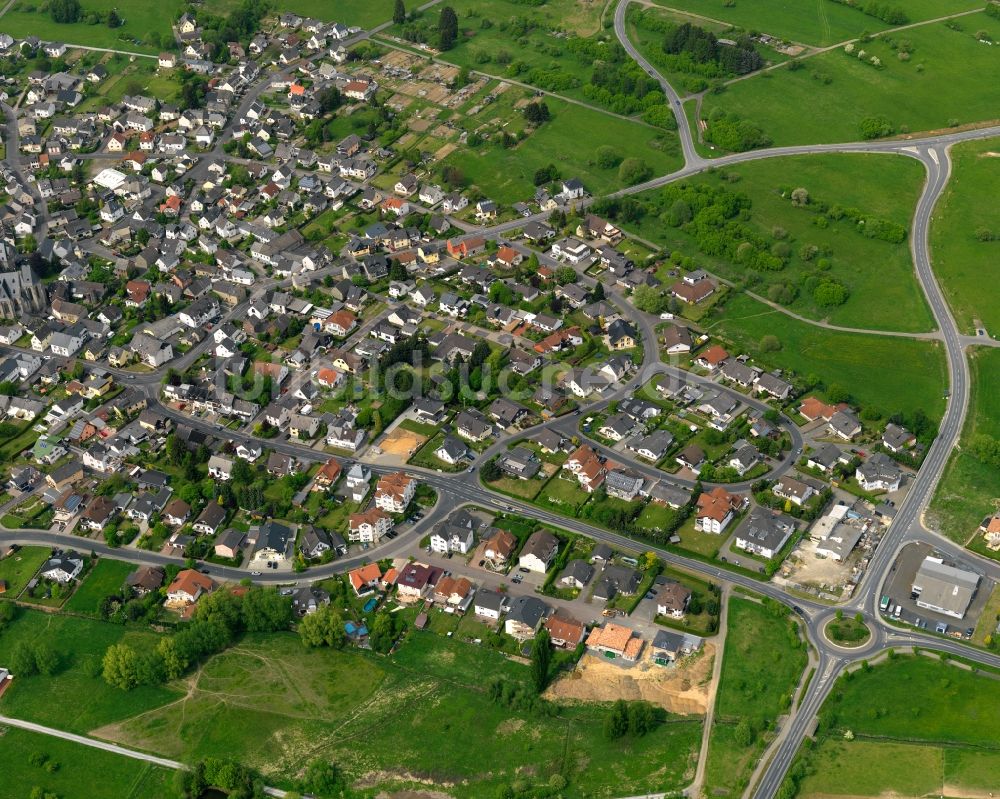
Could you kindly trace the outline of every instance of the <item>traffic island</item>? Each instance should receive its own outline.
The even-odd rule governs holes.
[[[839,647],[846,648],[860,648],[869,642],[872,636],[871,630],[863,620],[857,617],[846,618],[839,615],[826,623],[823,629],[824,636],[832,643]]]

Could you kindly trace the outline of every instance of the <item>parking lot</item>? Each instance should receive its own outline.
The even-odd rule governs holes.
[[[983,579],[964,617],[959,619],[918,607],[911,591],[916,574],[924,558],[935,553],[929,544],[913,544],[904,547],[892,568],[885,592],[890,600],[886,615],[899,621],[932,631],[936,631],[955,636],[969,637],[984,609],[995,584],[987,579]],[[971,563],[955,562],[958,567],[977,571]],[[900,609],[899,616],[895,615],[894,608],[898,605]]]

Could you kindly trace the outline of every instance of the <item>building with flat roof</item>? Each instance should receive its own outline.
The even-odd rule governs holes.
[[[939,558],[928,556],[924,560],[917,572],[911,590],[918,595],[916,602],[918,607],[959,619],[963,618],[979,586],[980,576],[970,571],[946,564]]]

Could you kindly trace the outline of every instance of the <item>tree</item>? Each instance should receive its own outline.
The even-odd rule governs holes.
[[[497,480],[502,476],[501,471],[494,458],[492,458],[483,463],[480,469],[480,475],[483,481],[488,482],[493,482]]]
[[[120,27],[123,23],[123,21],[117,10],[113,8],[107,13],[107,26],[112,29]]]
[[[536,127],[551,119],[551,115],[547,104],[543,101],[529,102],[523,109],[523,113],[527,121]]]
[[[369,631],[369,642],[373,650],[381,654],[387,654],[395,642],[398,632],[396,625],[396,617],[383,609],[375,617]]]
[[[323,760],[313,760],[308,766],[298,785],[304,792],[325,796],[331,796],[343,790],[347,784],[345,777],[338,767],[334,763]]]
[[[647,313],[656,314],[662,313],[666,305],[666,300],[661,291],[651,286],[645,285],[639,285],[633,292],[631,299],[634,306],[638,309]]]
[[[549,670],[552,652],[550,636],[546,629],[542,628],[535,637],[532,648],[531,661],[531,668],[532,680],[537,693],[541,694],[548,685],[549,677]]]
[[[50,0],[48,7],[50,16],[54,22],[62,24],[70,24],[78,22],[82,15],[82,10],[79,0]]]
[[[180,678],[185,672],[189,664],[188,655],[179,644],[175,637],[164,637],[157,643],[157,653],[162,661],[166,677],[171,680]]]
[[[405,22],[406,18],[406,13],[403,0],[395,0],[393,15],[392,19],[395,24],[401,24]]]
[[[628,733],[628,708],[627,703],[623,700],[619,699],[613,704],[608,716],[605,721],[604,728],[605,737],[614,740],[619,739]]]
[[[782,345],[777,336],[771,334],[767,334],[761,337],[759,347],[762,352],[772,352],[780,350]]]
[[[334,648],[341,648],[346,641],[345,627],[342,616],[336,609],[329,605],[322,605],[314,612],[303,617],[297,626],[304,645],[311,648],[326,646]]]
[[[862,138],[866,140],[870,140],[889,136],[894,133],[894,126],[884,117],[878,116],[876,117],[868,117],[862,120],[859,127]]]
[[[393,259],[390,264],[389,275],[390,280],[403,282],[407,280],[409,276],[405,266],[397,259]]]
[[[792,204],[796,206],[803,206],[808,205],[810,201],[810,197],[807,189],[801,187],[793,190],[791,196]]]
[[[38,673],[38,667],[36,656],[35,649],[31,642],[27,641],[21,641],[14,649],[10,657],[10,667],[14,676],[25,677]]]
[[[652,169],[642,159],[634,157],[629,157],[620,163],[618,174],[619,181],[624,184],[630,186],[641,182],[649,178],[652,174]]]
[[[595,286],[591,293],[592,299],[595,301],[599,301],[605,299],[605,290],[603,284],[599,280]]]
[[[617,150],[608,145],[603,145],[597,148],[596,155],[597,165],[603,169],[611,169],[618,166],[622,162],[622,157]]]
[[[458,19],[454,9],[450,6],[445,6],[440,13],[438,28],[439,44],[439,49],[444,51],[452,48],[458,35]]]
[[[753,729],[748,719],[742,719],[737,725],[735,729],[735,737],[737,744],[745,748],[749,747],[753,742]]]
[[[139,663],[140,658],[136,650],[126,644],[113,644],[106,650],[102,663],[102,673],[105,680],[108,684],[124,690],[130,690],[139,685],[140,668]]]

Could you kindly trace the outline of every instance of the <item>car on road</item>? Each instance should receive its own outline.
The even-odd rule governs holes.
[[[515,575],[512,579],[512,583],[516,584],[520,584],[524,578],[520,575]]]
[[[529,573],[529,569],[525,567],[519,567],[518,571],[525,574]]]
[[[670,320],[674,319],[674,314],[669,312],[664,312],[659,315],[660,320]]]
[[[251,571],[250,574],[252,576],[261,576],[261,572],[259,571]]]

